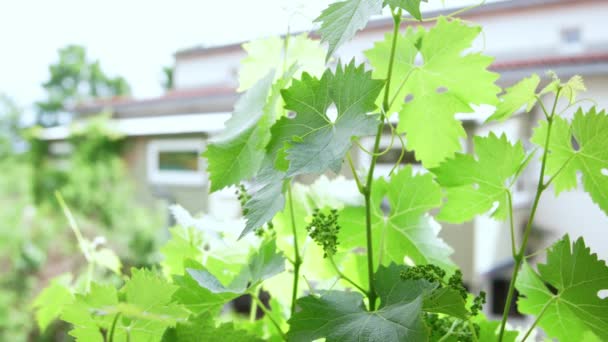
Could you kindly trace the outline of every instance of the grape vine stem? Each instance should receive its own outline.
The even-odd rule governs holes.
[[[548,126],[544,146],[544,150],[541,163],[541,167],[535,196],[530,214],[525,230],[521,246],[517,254],[514,259],[515,262],[507,296],[503,312],[503,316],[501,322],[499,336],[499,342],[503,341],[506,323],[507,321],[515,288],[515,285],[519,271],[523,262],[529,238],[541,195],[547,187],[544,181],[548,152],[554,116],[560,92],[561,89],[558,89],[554,100],[551,112],[547,116]]]
[[[294,259],[293,263],[294,269],[294,273],[292,293],[291,313],[292,317],[295,313],[296,307],[296,303],[298,292],[298,286],[300,269],[302,262],[299,250],[298,238],[297,233],[293,203],[292,187],[290,182],[287,189],[288,193],[289,206],[291,222],[292,226],[292,230],[294,245]]]
[[[268,310],[266,306],[258,297],[254,295],[256,293],[251,293],[249,294],[253,297],[252,298],[259,308],[263,311],[265,315],[275,327],[281,336],[283,340],[287,340],[285,334],[282,330],[280,324],[272,317],[272,313]]]
[[[371,202],[372,187],[374,176],[374,171],[378,156],[380,142],[384,126],[384,122],[385,116],[389,109],[389,96],[391,79],[395,57],[395,53],[401,20],[402,13],[401,8],[392,14],[394,25],[388,72],[387,77],[383,102],[383,108],[375,139],[373,153],[371,157],[371,162],[367,176],[366,183],[361,192],[365,199],[366,221],[366,230],[368,269],[368,276],[369,290],[368,294],[369,306],[369,311],[374,311],[376,308],[377,295],[375,290],[374,281],[373,240],[372,241]]]

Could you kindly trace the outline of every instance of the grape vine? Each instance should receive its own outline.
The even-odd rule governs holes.
[[[599,108],[578,108],[577,94],[586,88],[578,75],[565,82],[555,75],[540,91],[541,77],[533,74],[503,92],[496,82],[500,75],[488,70],[493,58],[470,49],[482,28],[454,17],[462,11],[435,18],[422,18],[419,0],[344,0],[331,5],[319,15],[321,43],[304,35],[255,41],[244,45],[249,55],[239,76],[241,96],[223,134],[211,140],[206,152],[212,192],[235,185],[245,222],[242,227],[209,228],[202,220],[182,216],[163,250],[162,271],[133,269],[122,274],[112,253],[95,250],[77,228],[73,229],[89,266],[83,275],[70,282],[55,282],[40,295],[35,305],[42,330],[55,318],[72,324],[71,336],[83,341],[199,341],[221,337],[227,341],[311,341],[324,338],[327,342],[374,341],[525,341],[537,327],[550,337],[563,341],[608,340],[608,301],[597,294],[608,287],[608,267],[586,245],[582,238],[572,242],[567,234],[546,250],[546,263],[535,265],[528,248],[541,195],[552,186],[557,194],[578,187],[577,174],[581,173],[582,187],[602,211],[608,214],[608,114]],[[501,321],[484,316],[485,292],[471,293],[464,285],[462,272],[451,259],[452,250],[440,237],[440,222],[457,223],[469,222],[482,214],[499,221],[509,221],[514,266]],[[502,122],[519,112],[539,108],[545,117],[535,129],[531,141],[542,150],[536,191],[519,245],[513,222],[513,189],[519,178],[537,157],[522,143],[494,133],[472,137],[473,152],[463,154],[459,140],[468,136],[456,114],[474,112],[473,104],[497,107],[487,121]],[[335,60],[336,68],[324,67],[338,49],[386,7],[390,10],[394,30],[364,53],[370,65]],[[388,177],[376,177],[378,158],[388,152],[380,149],[384,128],[390,128],[392,150],[401,141],[401,155]],[[524,332],[511,330],[507,324],[516,288],[519,294],[518,311],[536,317]],[[233,301],[247,295],[253,301],[249,317],[226,313]],[[400,164],[406,150],[414,151],[425,172]],[[121,275],[119,290],[95,270],[107,270]],[[360,151],[371,158],[361,173],[353,157]],[[340,177],[330,180],[323,174],[351,172],[353,182]],[[360,139],[370,136],[374,147],[367,151]],[[425,27],[402,26],[423,21],[433,24]],[[61,202],[72,225],[76,227],[65,203]]]

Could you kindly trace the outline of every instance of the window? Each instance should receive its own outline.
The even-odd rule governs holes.
[[[202,185],[206,183],[206,178],[204,160],[199,156],[204,148],[204,143],[202,139],[159,139],[148,142],[147,161],[148,180],[152,183],[157,184],[186,185]]]
[[[564,44],[576,44],[580,43],[581,39],[581,33],[579,28],[566,28],[561,31],[561,39]]]
[[[576,27],[569,27],[567,28],[563,28],[560,33],[561,45],[561,51],[564,53],[577,53],[583,50],[582,36],[580,28]]]
[[[196,172],[198,169],[198,163],[199,153],[196,151],[160,151],[158,155],[158,167],[160,171],[192,171]]]
[[[510,283],[510,279],[502,278],[493,278],[491,284],[491,307],[490,309],[492,314],[500,317],[503,313],[508,293]],[[508,315],[511,317],[523,317],[517,310],[516,304],[516,300],[519,296],[517,290],[515,290],[510,306]]]

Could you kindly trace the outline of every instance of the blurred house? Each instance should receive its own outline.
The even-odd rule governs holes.
[[[240,61],[245,55],[239,43],[211,48],[197,47],[178,51],[175,55],[174,89],[159,98],[140,100],[118,100],[95,103],[76,109],[81,118],[105,110],[111,110],[115,126],[129,137],[130,148],[125,157],[143,200],[161,196],[172,202],[178,202],[193,212],[204,211],[229,217],[239,216],[239,207],[231,189],[209,195],[205,162],[197,156],[204,149],[206,140],[222,129],[236,99],[237,75]],[[564,80],[575,74],[583,75],[589,91],[583,96],[595,99],[600,108],[608,108],[608,2],[604,0],[513,0],[490,3],[460,16],[484,27],[483,39],[477,40],[475,48],[497,58],[491,68],[501,74],[500,85],[505,87],[532,73],[538,73],[547,82],[544,71],[553,70]],[[489,313],[501,313],[512,264],[508,224],[482,217],[463,225],[443,225],[442,235],[455,250],[454,259],[462,268],[469,286],[476,289],[485,288],[489,293]],[[558,199],[549,191],[542,198],[535,223],[537,228],[531,246],[532,251],[542,248],[568,231],[573,237],[581,235],[602,258],[608,258],[608,235],[605,231],[608,219],[581,189],[561,194]],[[506,134],[509,138],[528,141],[536,122],[542,115],[538,110],[530,114],[516,115],[505,123],[482,125],[484,115],[460,115],[470,136],[486,134],[490,131]],[[390,30],[392,22],[386,18],[372,22],[350,42],[337,51],[342,60],[356,59],[364,62],[362,51],[370,48]],[[520,234],[528,214],[538,175],[538,165],[532,165],[516,186],[514,197],[516,228]],[[378,173],[388,173],[399,153],[388,153],[379,161]],[[65,127],[54,127],[45,132],[46,139],[61,141],[69,130]],[[470,139],[463,145],[466,150],[473,151]],[[364,166],[366,156],[362,152],[358,159]],[[448,12],[426,13],[427,18]],[[382,141],[388,147],[388,137]],[[587,101],[582,107],[591,107]],[[412,157],[407,162],[417,162]]]

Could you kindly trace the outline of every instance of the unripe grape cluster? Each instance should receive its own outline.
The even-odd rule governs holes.
[[[323,248],[324,252],[324,258],[335,254],[337,250],[338,240],[337,236],[340,229],[338,222],[338,211],[335,209],[331,209],[329,213],[325,213],[319,209],[315,207],[312,217],[312,221],[307,225],[306,230],[308,231],[309,235],[317,244]]]

